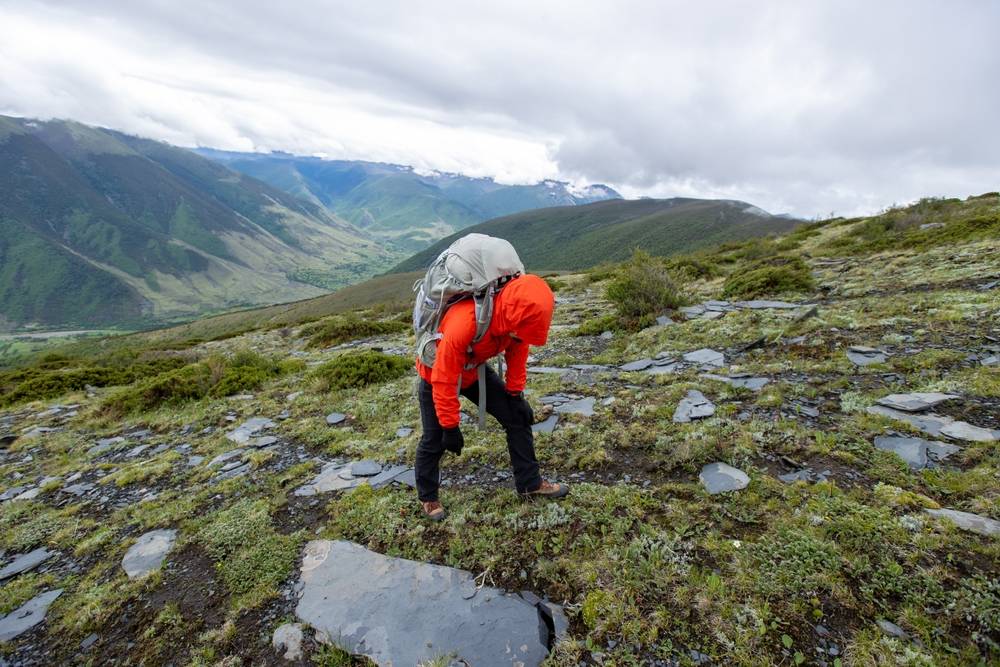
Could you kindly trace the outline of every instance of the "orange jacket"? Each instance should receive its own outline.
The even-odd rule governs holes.
[[[527,361],[530,345],[541,346],[546,342],[554,307],[554,296],[548,285],[538,276],[527,274],[508,282],[496,297],[490,326],[482,340],[473,346],[470,355],[469,348],[475,335],[475,306],[470,298],[450,307],[443,316],[439,331],[443,336],[438,342],[434,367],[429,369],[417,359],[416,368],[421,377],[432,385],[434,402],[439,423],[445,430],[459,426],[460,408],[458,393],[459,376],[464,389],[477,381],[476,367],[503,351],[507,365],[506,390],[512,393],[523,391],[527,377]]]

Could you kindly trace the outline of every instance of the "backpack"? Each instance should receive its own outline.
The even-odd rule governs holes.
[[[413,315],[413,325],[416,338],[416,356],[427,367],[433,367],[436,357],[437,345],[442,336],[438,331],[442,318],[450,306],[471,297],[475,303],[476,331],[472,344],[478,343],[485,335],[491,322],[495,297],[506,283],[524,272],[524,267],[512,245],[505,240],[474,232],[458,239],[439,255],[426,271],[425,276],[414,283],[413,290],[416,294]],[[485,390],[480,392],[479,416],[481,429],[485,423]],[[485,375],[485,366],[479,366],[481,388]]]

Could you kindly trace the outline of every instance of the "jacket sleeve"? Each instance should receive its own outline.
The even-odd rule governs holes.
[[[506,390],[510,393],[517,393],[523,391],[526,385],[527,373],[527,361],[529,354],[529,347],[528,343],[521,341],[514,341],[505,351],[505,359],[507,367],[506,376]]]
[[[475,333],[474,329],[470,332],[459,323],[446,321],[441,331],[443,337],[438,341],[436,357],[431,377],[433,399],[438,420],[442,428],[449,429],[457,427],[460,421],[459,383],[466,361],[468,347]]]

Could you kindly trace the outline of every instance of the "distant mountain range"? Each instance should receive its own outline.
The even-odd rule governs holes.
[[[235,172],[190,151],[112,131],[66,121],[43,122],[0,116],[0,328],[9,329],[27,325],[88,327],[114,325],[141,326],[235,307],[307,298],[367,276],[400,256],[385,252],[371,235],[332,214],[325,208]]]
[[[574,270],[625,259],[638,247],[654,255],[667,255],[694,250],[723,242],[786,232],[802,222],[784,215],[773,215],[753,205],[740,201],[674,198],[668,199],[612,200],[581,206],[560,207],[519,213],[481,223],[445,238],[400,263],[391,272],[404,272],[424,268],[455,239],[466,233],[477,232],[508,239],[514,245],[528,270]]]
[[[411,252],[421,250],[434,241],[470,226],[499,216],[546,207],[578,205],[622,197],[604,184],[575,188],[568,183],[549,180],[532,185],[502,185],[490,179],[443,173],[421,174],[406,166],[360,161],[329,160],[278,153],[245,153],[198,149],[200,154],[330,210],[396,248]]]

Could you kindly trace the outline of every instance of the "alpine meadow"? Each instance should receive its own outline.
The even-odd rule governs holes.
[[[998,8],[992,3],[859,2],[643,3],[365,3],[64,3],[14,0],[0,6],[0,519],[0,666],[382,667],[981,666],[1000,664],[1000,191]]]

